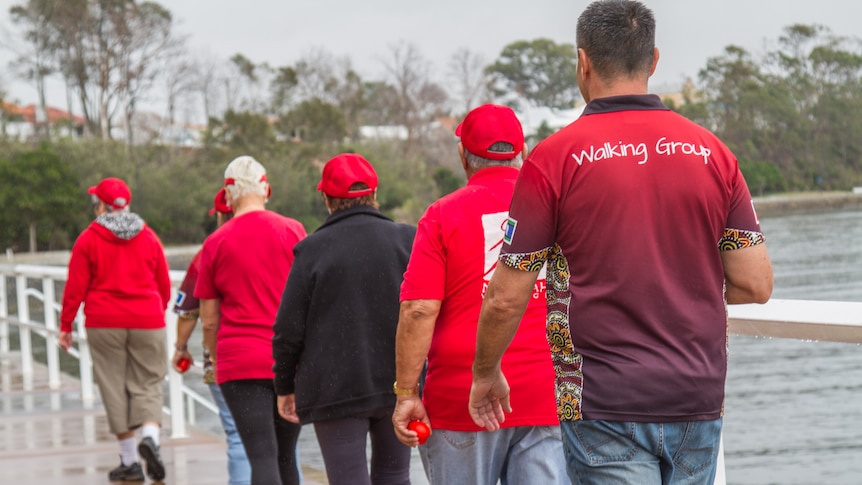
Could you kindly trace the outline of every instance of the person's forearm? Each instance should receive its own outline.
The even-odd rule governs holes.
[[[404,389],[416,388],[423,369],[431,343],[435,326],[441,303],[439,300],[408,300],[401,303],[399,319],[396,336],[396,381],[399,388]]]
[[[176,345],[181,347],[189,345],[187,344],[193,332],[197,322],[197,317],[196,313],[188,313],[190,314],[179,315],[177,322],[177,334]]]
[[[487,299],[482,307],[477,330],[476,347],[476,353],[473,368],[474,376],[481,378],[493,376],[499,368],[503,354],[511,342],[517,330],[525,307],[518,309],[511,306],[501,306],[499,302]]]
[[[200,317],[202,325],[204,347],[210,352],[212,356],[215,356],[216,338],[219,325],[220,314],[219,309],[219,300],[204,300],[203,298],[200,302]]]

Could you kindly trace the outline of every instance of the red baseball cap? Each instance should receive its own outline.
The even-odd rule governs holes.
[[[122,209],[128,206],[131,200],[131,193],[129,188],[125,182],[118,178],[110,177],[102,180],[98,185],[89,187],[88,193],[95,196],[104,203],[116,209]]]
[[[227,204],[226,197],[225,189],[226,188],[222,187],[215,196],[214,201],[214,205],[212,209],[210,209],[208,214],[211,216],[217,212],[224,213],[232,213],[233,209]]]
[[[524,136],[521,124],[514,112],[510,107],[492,104],[485,104],[471,110],[460,124],[456,127],[455,135],[459,137],[465,149],[474,155],[493,160],[511,160],[521,153],[524,145]],[[512,145],[514,150],[506,152],[489,151],[490,146],[498,142],[504,142]]]
[[[327,162],[323,168],[322,177],[317,189],[328,196],[338,198],[356,198],[370,195],[378,186],[378,176],[370,163],[360,155],[351,153],[339,154]],[[356,183],[363,183],[367,185],[367,189],[350,191],[350,186]]]

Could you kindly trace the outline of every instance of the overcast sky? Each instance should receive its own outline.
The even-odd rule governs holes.
[[[414,43],[439,73],[438,81],[443,81],[448,60],[457,49],[466,48],[482,55],[488,64],[496,58],[504,46],[514,41],[546,37],[558,42],[574,43],[575,28],[578,15],[589,2],[577,0],[371,0],[359,1],[337,0],[160,0],[174,14],[178,31],[189,35],[188,43],[192,51],[226,59],[238,52],[257,63],[266,62],[274,66],[291,65],[313,49],[322,48],[334,55],[351,57],[354,66],[365,78],[382,78],[382,59],[386,59],[391,45],[402,42]],[[687,77],[695,78],[709,57],[721,55],[725,46],[732,44],[742,46],[754,54],[764,52],[764,41],[776,42],[785,27],[796,23],[825,25],[838,35],[859,36],[862,2],[851,0],[645,0],[657,18],[657,44],[662,55],[651,85],[680,84]],[[0,82],[11,95],[25,104],[35,101],[35,90],[15,81],[7,69],[10,53],[0,51]],[[25,0],[0,0],[0,23],[8,24],[8,7]],[[49,104],[64,105],[63,91],[55,90],[49,94]]]

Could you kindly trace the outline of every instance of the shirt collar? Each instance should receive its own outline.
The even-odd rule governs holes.
[[[642,111],[649,110],[670,110],[662,102],[658,95],[650,94],[643,95],[626,95],[605,97],[594,99],[587,104],[582,115],[587,115],[621,111],[636,110]]]

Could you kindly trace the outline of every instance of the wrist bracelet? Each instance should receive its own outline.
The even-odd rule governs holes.
[[[186,351],[188,350],[188,346],[187,345],[183,345],[175,344],[175,349],[178,351]]]
[[[403,388],[399,387],[397,381],[393,383],[393,393],[396,395],[411,395],[418,394],[419,387],[418,383],[412,388]]]

